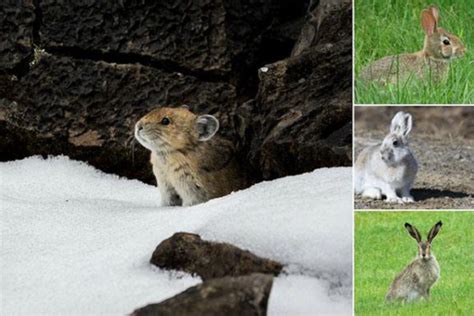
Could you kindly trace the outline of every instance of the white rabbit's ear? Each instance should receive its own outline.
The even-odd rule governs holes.
[[[219,128],[219,122],[216,117],[215,117],[211,115],[200,115],[202,116],[198,116],[196,122],[196,126],[198,134],[198,140],[201,141],[206,141],[210,139],[215,135]]]
[[[398,112],[393,118],[391,123],[390,132],[401,136],[405,137],[408,135],[412,128],[412,118],[411,114],[406,113],[402,112]]]
[[[436,7],[432,6],[427,9],[422,10],[421,17],[421,21],[422,27],[426,35],[430,36],[437,31],[437,22],[439,18],[439,13]]]

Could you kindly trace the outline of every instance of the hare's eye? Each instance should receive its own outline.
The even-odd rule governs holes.
[[[171,122],[169,118],[168,117],[164,117],[161,121],[161,124],[164,125],[169,125]]]
[[[444,39],[443,42],[444,45],[450,45],[450,41],[448,39]]]
[[[399,144],[400,143],[396,140],[394,141],[393,142],[393,146],[397,147]]]

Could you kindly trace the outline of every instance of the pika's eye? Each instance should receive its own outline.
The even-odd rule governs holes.
[[[448,39],[444,39],[443,42],[443,44],[447,46],[448,45],[450,45],[450,41]]]
[[[162,121],[161,119],[161,124],[164,125],[169,125],[171,122],[169,118],[167,117],[163,117]]]
[[[400,144],[399,143],[396,139],[394,142],[393,140],[393,146],[396,147]]]

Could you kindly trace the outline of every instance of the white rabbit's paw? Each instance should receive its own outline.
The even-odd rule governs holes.
[[[375,188],[368,188],[367,190],[366,188],[362,194],[363,197],[365,197],[378,200],[382,199],[382,194],[380,190],[381,189]]]
[[[403,202],[410,203],[414,203],[415,201],[413,197],[414,196],[406,196],[402,197]]]
[[[394,197],[387,197],[387,202],[392,203],[396,203],[403,204],[404,202],[405,201],[401,198],[397,196],[392,196]]]

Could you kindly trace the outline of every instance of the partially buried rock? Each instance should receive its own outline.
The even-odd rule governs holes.
[[[282,268],[282,264],[271,260],[259,257],[247,251],[241,249],[230,244],[210,242],[202,240],[199,235],[187,233],[176,233],[170,238],[165,240],[159,244],[154,252],[150,261],[153,264],[161,268],[179,270],[198,275],[204,280],[229,276],[239,276],[246,275],[257,272],[278,275]]]
[[[273,280],[273,276],[269,275],[256,273],[247,276],[235,277],[227,277],[211,280],[190,288],[179,294],[158,304],[151,304],[136,310],[131,314],[135,316],[154,315],[179,315],[184,316],[191,315],[195,316],[206,315],[206,316],[223,315],[229,316],[236,315],[266,315],[268,300],[272,285]]]

